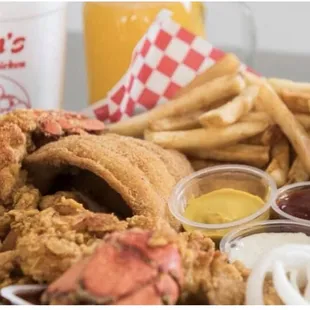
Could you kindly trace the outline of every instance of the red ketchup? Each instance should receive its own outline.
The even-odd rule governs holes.
[[[286,193],[286,194],[281,197],[278,198],[277,203],[278,207],[284,212],[288,214],[301,219],[310,220],[310,186],[309,188],[305,188]]]

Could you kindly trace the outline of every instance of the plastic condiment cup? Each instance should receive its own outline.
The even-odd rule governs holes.
[[[169,200],[169,208],[171,212],[181,223],[187,230],[200,230],[212,238],[217,241],[229,231],[234,228],[248,223],[254,221],[259,221],[268,219],[272,200],[276,190],[276,184],[270,176],[262,170],[248,166],[242,165],[223,165],[204,169],[194,173],[182,179],[175,187]],[[229,188],[244,191],[260,197],[265,203],[258,211],[248,216],[235,221],[219,224],[207,224],[190,220],[183,215],[190,199],[198,197],[202,195],[223,188]]]
[[[220,251],[225,253],[230,257],[231,250],[242,246],[242,238],[262,233],[303,233],[310,236],[310,225],[305,223],[299,223],[288,220],[270,220],[268,221],[263,221],[242,226],[243,227],[238,227],[232,230],[222,238],[219,247]],[[252,246],[249,251],[253,250]]]
[[[287,213],[280,209],[278,205],[278,200],[287,196],[291,193],[302,190],[308,187],[310,191],[310,182],[298,182],[300,183],[296,183],[289,185],[284,186],[279,189],[278,190],[272,202],[272,208],[275,214],[274,215],[278,218],[282,219],[286,219],[302,223],[310,224],[310,221],[302,218],[296,217]],[[309,208],[310,206],[310,200],[309,202]]]

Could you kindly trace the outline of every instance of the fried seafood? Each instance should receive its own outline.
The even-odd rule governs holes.
[[[174,228],[179,228],[179,223],[173,218],[168,209],[167,203],[171,190],[180,178],[192,172],[192,168],[184,156],[176,152],[166,151],[157,147],[157,153],[153,152],[154,146],[149,142],[141,141],[128,137],[123,137],[113,134],[107,134],[100,136],[83,135],[79,137],[73,136],[67,137],[53,143],[49,143],[27,157],[25,161],[26,166],[34,183],[43,193],[47,193],[56,184],[63,182],[65,186],[69,186],[85,194],[122,218],[138,215],[167,220]],[[175,161],[174,165],[182,168],[177,172],[167,165],[167,160]]]
[[[65,135],[74,134],[82,134],[87,132],[96,133],[101,133],[104,128],[104,124],[96,120],[89,120],[84,116],[74,113],[57,111],[22,110],[18,110],[0,117],[0,204],[10,204],[12,199],[12,195],[16,189],[24,183],[25,176],[25,172],[21,170],[21,163],[26,155],[34,150],[39,146]]]
[[[234,265],[230,265],[224,255],[215,251],[213,241],[199,233],[177,235],[173,234],[165,235],[161,232],[153,232],[137,229],[132,229],[127,231],[113,233],[105,237],[102,244],[98,246],[92,255],[74,265],[65,273],[48,287],[42,298],[44,304],[129,304],[133,305],[150,304],[175,304],[178,299],[180,303],[190,303],[195,300],[195,302],[219,304],[243,304],[245,284],[243,272]]]
[[[99,304],[188,304],[192,303],[213,304],[242,304],[244,299],[245,276],[243,271],[233,264],[229,264],[225,255],[215,250],[214,242],[199,233],[177,233],[180,226],[169,213],[167,203],[171,190],[180,179],[192,172],[192,168],[185,156],[175,150],[166,150],[150,142],[108,133],[97,135],[88,133],[102,134],[102,123],[94,123],[77,114],[35,111],[11,112],[0,119],[0,133],[6,140],[1,140],[0,159],[0,262],[3,267],[0,273],[0,286],[22,283],[52,283],[44,295],[43,302],[50,304],[78,304],[82,303]]]
[[[85,209],[79,204],[71,199],[63,198],[59,203],[48,208],[42,211],[34,210],[13,210],[8,213],[13,218],[11,225],[13,231],[18,236],[16,242],[15,249],[18,256],[19,265],[24,275],[28,276],[39,282],[50,282],[59,276],[71,266],[75,262],[91,252],[100,238],[106,233],[117,230],[122,230],[127,227],[127,223],[120,221],[112,214],[95,214]]]
[[[183,280],[181,264],[181,259],[177,247],[168,243],[157,246],[153,244],[152,233],[147,231],[134,230],[130,230],[125,233],[114,233],[106,237],[103,243],[97,247],[93,254],[89,257],[73,266],[57,280],[49,286],[42,299],[43,303],[56,304],[133,304],[155,305],[156,304],[175,304],[178,298]],[[104,279],[110,279],[105,282]]]

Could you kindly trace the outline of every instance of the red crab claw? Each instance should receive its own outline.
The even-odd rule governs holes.
[[[156,245],[152,240],[153,232],[137,229],[133,229],[122,232],[113,233],[107,236],[102,244],[98,246],[92,255],[74,265],[52,284],[48,288],[42,297],[42,303],[47,304],[90,304],[147,305],[175,304],[180,294],[180,290],[183,280],[180,254],[175,244],[169,243]]]

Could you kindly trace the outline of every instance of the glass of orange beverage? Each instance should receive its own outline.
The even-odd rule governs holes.
[[[84,29],[88,83],[89,103],[93,104],[106,97],[107,93],[119,80],[124,74],[129,66],[133,49],[152,23],[157,15],[163,8],[172,11],[172,18],[188,30],[200,36],[206,37],[205,14],[205,5],[201,2],[124,2],[98,2],[84,4]]]

